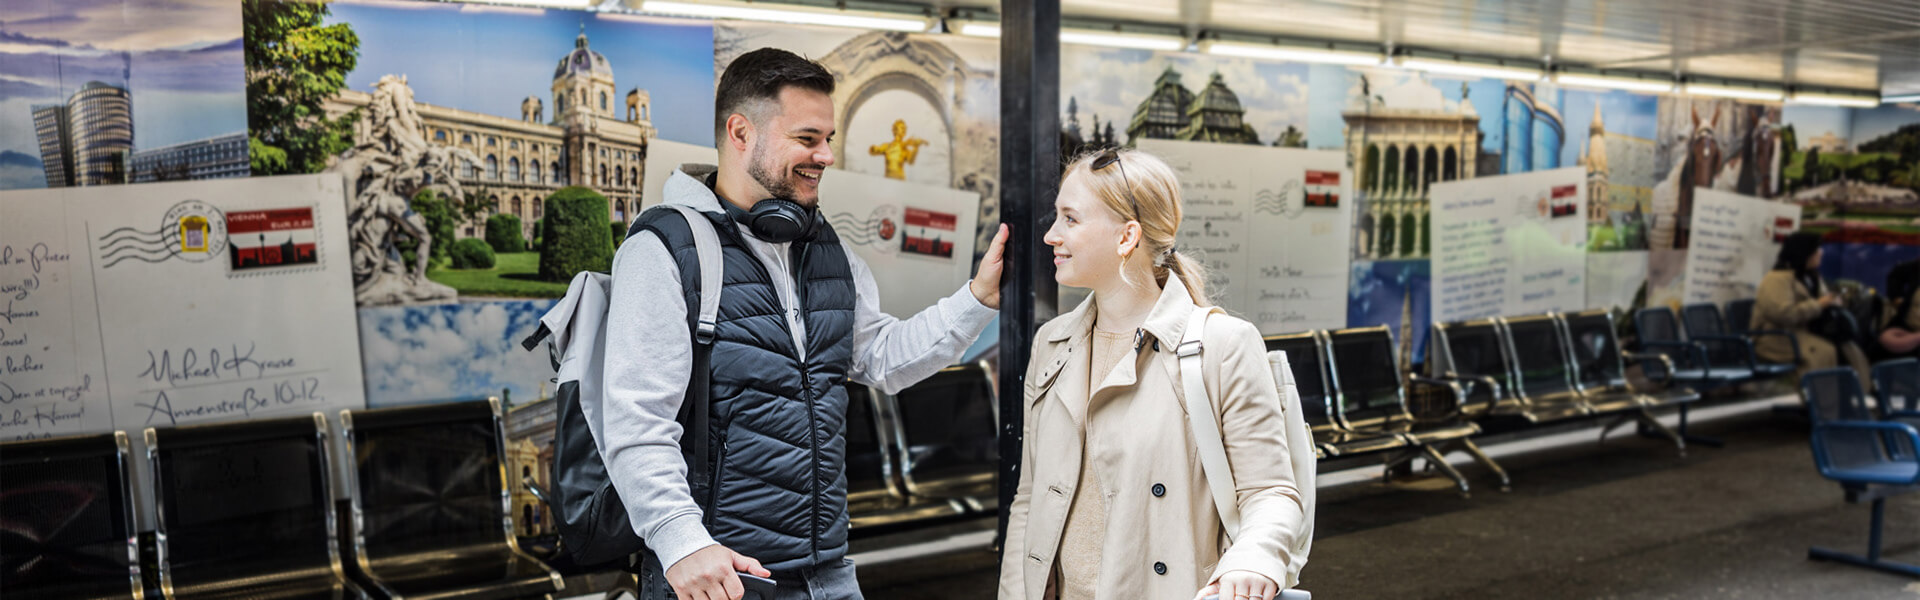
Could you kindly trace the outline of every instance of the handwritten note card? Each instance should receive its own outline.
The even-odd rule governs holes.
[[[1684,297],[1686,303],[1708,302],[1722,304],[1730,300],[1754,297],[1759,283],[1776,259],[1781,241],[1799,228],[1800,206],[1703,188],[1696,188],[1692,220],[1693,239],[1686,260],[1684,276]]]
[[[1222,307],[1255,323],[1265,335],[1346,326],[1349,247],[1353,209],[1352,181],[1343,152],[1155,140],[1143,140],[1139,148],[1164,159],[1179,176],[1185,209],[1178,245],[1180,252],[1202,258],[1210,271],[1210,293]]]
[[[7,192],[0,199],[0,366],[0,439],[7,440],[251,418],[289,416],[364,406],[348,253],[344,196],[338,175],[308,176]]]
[[[1434,320],[1442,322],[1576,310],[1585,308],[1586,231],[1585,174],[1581,167],[1514,175],[1435,183],[1430,187]]]

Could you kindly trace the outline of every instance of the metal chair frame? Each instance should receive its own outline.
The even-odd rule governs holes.
[[[511,488],[506,477],[505,431],[500,400],[490,397],[486,402],[490,410],[495,452],[495,467],[502,476],[498,493],[501,513],[500,526],[500,538],[503,545],[512,555],[538,565],[545,570],[555,592],[565,590],[564,578],[560,574],[531,556],[519,547],[513,525]],[[351,509],[354,556],[358,573],[374,590],[388,598],[398,599],[403,597],[373,571],[366,540],[365,506],[361,491],[359,468],[347,469],[346,482]],[[359,456],[355,433],[354,416],[358,411],[348,409],[340,413],[346,456],[351,458]],[[430,411],[436,408],[431,406],[393,409],[374,409],[393,411],[409,410]]]
[[[1810,444],[1817,468],[1823,477],[1841,484],[1849,503],[1871,503],[1871,515],[1868,549],[1864,556],[1818,547],[1809,547],[1808,559],[1831,561],[1912,577],[1920,577],[1920,566],[1885,560],[1882,555],[1885,502],[1888,497],[1920,491],[1920,459],[1911,450],[1920,448],[1920,432],[1912,425],[1898,422],[1863,420],[1858,417],[1872,417],[1866,409],[1857,374],[1848,367],[1815,370],[1803,376],[1801,388],[1809,407],[1808,414],[1813,426]],[[1876,441],[1864,447],[1879,454],[1876,467],[1909,463],[1914,467],[1908,472],[1835,464],[1829,448],[1832,438],[1849,432],[1857,436],[1875,436]],[[1854,403],[1831,421],[1823,414],[1822,403],[1828,399],[1816,397],[1816,387],[1828,378],[1836,381],[1843,397],[1830,400]],[[1894,450],[1902,444],[1908,452]]]

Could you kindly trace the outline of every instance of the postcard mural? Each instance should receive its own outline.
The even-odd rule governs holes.
[[[535,322],[578,270],[605,270],[640,204],[647,151],[656,138],[710,146],[712,105],[711,23],[599,13],[421,2],[347,1],[324,3],[249,0],[244,6],[248,68],[300,80],[309,85],[273,85],[272,77],[255,78],[248,96],[253,174],[333,171],[349,177],[349,236],[371,406],[495,397],[526,403],[550,394],[553,372],[545,352],[527,352],[514,343],[532,332]]]

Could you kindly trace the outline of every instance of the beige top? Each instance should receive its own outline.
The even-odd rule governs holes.
[[[1095,600],[1101,559],[1107,527],[1107,499],[1098,474],[1092,467],[1089,453],[1083,453],[1080,476],[1064,528],[1058,562],[1058,587],[1060,600]],[[1130,353],[1133,334],[1129,332],[1109,332],[1096,329],[1090,354],[1089,389],[1097,388],[1119,362]],[[1083,437],[1092,435],[1083,427]]]

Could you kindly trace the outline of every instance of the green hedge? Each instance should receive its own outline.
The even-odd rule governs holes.
[[[610,224],[610,232],[613,240],[613,244],[616,249],[624,242],[629,226],[626,222],[616,221]]]
[[[476,238],[463,238],[454,243],[450,252],[452,260],[452,269],[492,269],[495,264],[495,254],[492,248],[483,240]]]
[[[540,280],[559,282],[568,281],[577,273],[583,271],[610,272],[614,248],[610,234],[609,203],[604,196],[588,188],[573,186],[559,190],[547,198],[542,220],[539,273]]]
[[[526,242],[522,233],[523,229],[521,220],[514,214],[502,213],[491,216],[486,222],[485,237],[486,243],[497,253],[515,253],[527,251]]]

